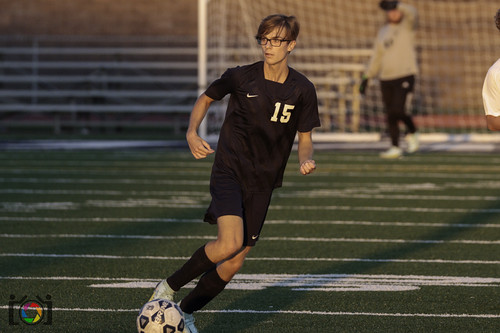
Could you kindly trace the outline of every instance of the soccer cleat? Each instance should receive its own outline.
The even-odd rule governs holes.
[[[418,150],[419,146],[419,144],[418,133],[412,133],[414,134],[409,134],[406,136],[406,140],[408,145],[407,150],[408,153],[414,153]]]
[[[403,154],[402,149],[396,146],[393,146],[386,151],[380,154],[381,159],[382,158],[389,159],[396,159],[401,158]]]
[[[149,301],[151,301],[154,299],[165,299],[170,301],[174,301],[174,298],[175,292],[169,285],[165,279],[158,283]]]
[[[195,326],[194,324],[195,320],[192,314],[190,314],[184,313],[185,325],[185,327],[183,333],[198,333],[198,331]]]

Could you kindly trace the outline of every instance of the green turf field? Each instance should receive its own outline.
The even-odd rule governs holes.
[[[500,332],[500,157],[493,154],[461,154],[437,153],[419,154],[396,161],[381,161],[375,153],[316,152],[317,172],[309,177],[298,174],[295,152],[285,175],[284,187],[276,191],[261,238],[240,272],[221,295],[194,317],[201,332]],[[136,312],[149,297],[156,282],[173,272],[201,245],[214,237],[217,228],[200,222],[209,200],[208,183],[212,158],[197,161],[186,152],[170,152],[154,150],[129,151],[3,151],[0,158],[0,332],[135,332]],[[22,321],[37,316],[33,308],[22,317],[21,305],[38,297],[38,304],[45,306],[38,324],[29,326]],[[191,287],[191,283],[179,293],[181,298]]]

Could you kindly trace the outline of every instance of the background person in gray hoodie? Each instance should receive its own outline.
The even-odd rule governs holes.
[[[388,131],[392,146],[379,156],[386,158],[399,158],[404,154],[399,145],[399,120],[405,124],[407,131],[406,139],[408,143],[407,153],[415,153],[419,146],[416,127],[410,115],[406,114],[406,102],[409,93],[413,92],[415,77],[418,73],[418,69],[415,45],[415,33],[417,22],[417,11],[415,7],[398,1],[390,1],[384,0],[379,3],[380,8],[386,12],[387,22],[378,32],[375,42],[373,53],[360,86],[360,93],[364,95],[366,91],[368,80],[374,78],[379,78],[384,106],[386,111]]]

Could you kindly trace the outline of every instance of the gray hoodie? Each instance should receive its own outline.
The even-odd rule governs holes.
[[[390,23],[385,24],[379,31],[376,38],[372,56],[365,74],[366,78],[370,79],[377,77],[381,80],[391,80],[418,74],[418,69],[415,45],[415,32],[417,24],[417,12],[416,8],[410,5],[402,3],[398,3],[398,8],[403,14],[403,18],[398,24]]]

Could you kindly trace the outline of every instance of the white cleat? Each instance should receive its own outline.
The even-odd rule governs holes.
[[[198,333],[198,331],[195,326],[194,324],[195,320],[192,314],[190,314],[184,313],[185,325],[185,327],[183,333]]]
[[[150,301],[154,299],[165,299],[173,302],[174,300],[175,291],[171,288],[165,279],[160,282],[157,285],[150,299],[148,300]]]
[[[388,159],[397,159],[402,157],[403,153],[402,149],[396,146],[392,146],[392,147],[387,150],[388,151],[383,152],[379,155],[381,158]]]
[[[419,148],[419,142],[418,133],[412,133],[414,134],[409,134],[406,136],[406,140],[408,145],[407,150],[408,153],[415,153]]]

